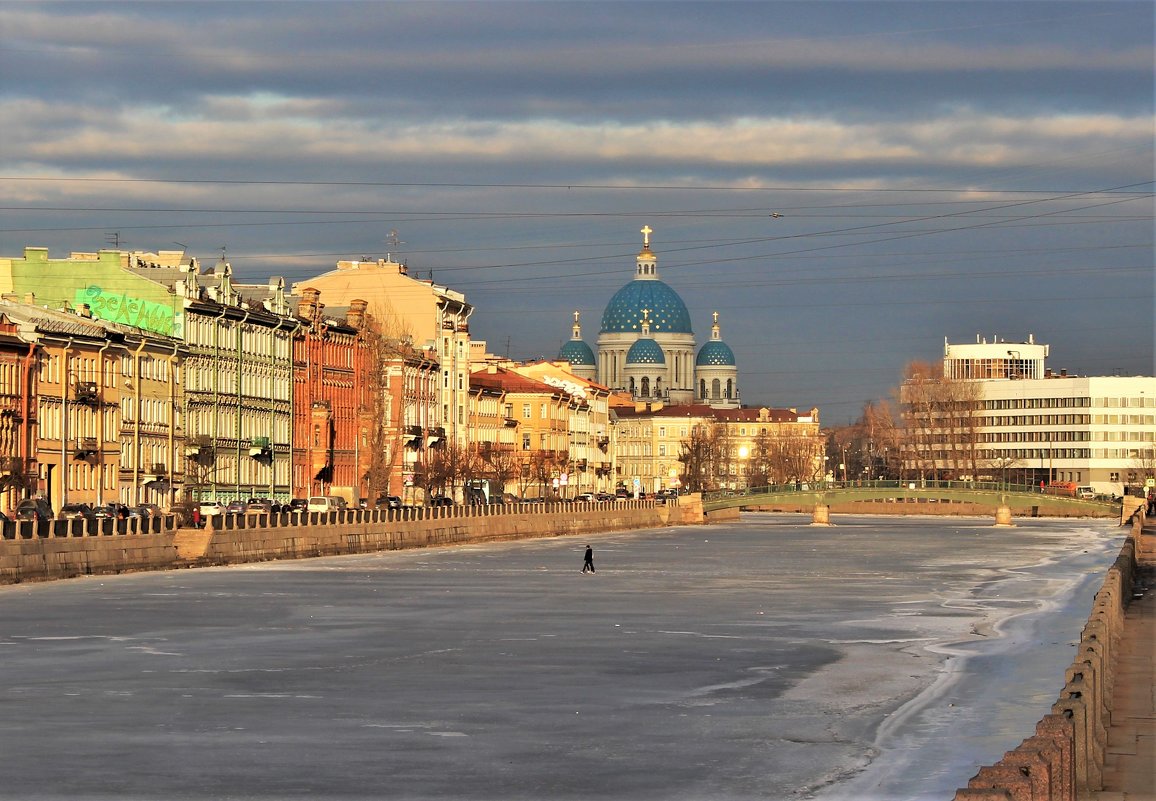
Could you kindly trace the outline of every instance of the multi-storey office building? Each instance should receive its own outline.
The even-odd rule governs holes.
[[[569,412],[569,462],[568,479],[572,494],[591,492],[612,492],[615,488],[614,454],[610,446],[612,429],[609,407],[609,388],[571,372],[567,362],[537,361],[512,368],[517,372],[563,390],[570,394]]]
[[[817,407],[800,414],[797,410],[747,407],[736,409],[714,408],[701,404],[678,406],[636,403],[631,407],[618,407],[618,459],[620,482],[628,489],[648,493],[691,485],[703,489],[740,489],[753,485],[814,481],[822,475],[823,440],[819,432],[819,413]]]
[[[495,364],[489,364],[471,375],[470,382],[475,391],[485,388],[502,393],[503,419],[512,423],[514,449],[520,463],[516,491],[519,495],[535,497],[571,497],[575,494],[570,485],[571,466],[569,425],[571,418],[568,407],[575,401],[567,390],[528,377]]]
[[[69,503],[105,504],[109,503],[170,505],[183,480],[181,408],[183,395],[179,379],[183,350],[180,341],[75,314],[4,302],[0,309],[14,336],[25,342],[32,361],[21,385],[27,388],[27,401],[21,401],[20,421],[29,440],[18,471],[23,470],[23,480],[14,483],[22,496],[41,495],[57,510]]]
[[[19,325],[0,311],[0,511],[15,509],[19,501],[25,497],[25,487],[35,487],[37,477],[30,422],[34,418],[35,400],[34,388],[36,357],[35,343],[29,342],[20,335]]]
[[[188,275],[194,285],[185,284],[184,337],[189,352],[185,367],[186,386],[187,458],[186,485],[192,499],[244,500],[254,496],[284,502],[291,498],[292,424],[292,341],[302,324],[287,315],[287,304],[281,285],[275,281],[268,288],[234,287],[229,264],[222,262],[207,276]],[[252,294],[251,300],[242,295],[242,288]],[[268,291],[274,298],[259,298]]]
[[[380,420],[382,415],[375,403],[378,375],[376,338],[366,329],[365,301],[354,301],[340,319],[322,314],[319,291],[307,288],[301,292],[297,316],[301,328],[295,332],[293,402],[294,425],[292,493],[297,497],[341,495],[353,503],[369,497],[371,473],[382,449]],[[383,485],[372,489],[383,493],[387,488]]]
[[[431,350],[435,353],[441,375],[437,388],[437,403],[431,410],[435,415],[427,427],[443,428],[445,440],[459,446],[467,444],[468,423],[470,335],[468,321],[474,310],[461,293],[437,284],[431,279],[421,280],[410,275],[407,266],[388,259],[355,261],[339,261],[335,270],[305,280],[297,286],[309,286],[321,291],[330,303],[348,305],[353,299],[365,299],[368,312],[377,322],[387,339],[405,342],[420,350]]]
[[[1071,483],[1088,486],[1104,494],[1121,494],[1126,486],[1141,485],[1156,474],[1156,378],[1141,376],[1080,377],[1049,371],[1044,363],[1048,347],[1034,342],[1016,343],[997,341],[958,346],[945,343],[944,370],[948,395],[953,393],[952,381],[963,387],[949,412],[942,404],[924,403],[920,383],[909,379],[901,393],[909,429],[922,433],[916,448],[907,448],[904,460],[907,471],[936,470],[944,477],[1034,484]]]

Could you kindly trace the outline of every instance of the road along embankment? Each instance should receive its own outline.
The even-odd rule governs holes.
[[[687,495],[662,505],[652,501],[623,501],[612,503],[560,503],[347,511],[331,513],[215,516],[202,528],[179,528],[141,533],[133,528],[89,534],[75,527],[30,522],[6,525],[0,545],[0,583],[49,580],[79,576],[373,552],[377,551],[607,532],[704,522],[700,495]]]
[[[1104,768],[1114,703],[1114,688],[1127,607],[1142,589],[1140,574],[1156,565],[1152,530],[1144,531],[1144,510],[1141,505],[1130,518],[1131,532],[1094,598],[1091,614],[1083,629],[1072,664],[1065,671],[1063,688],[1050,712],[1037,723],[1034,733],[993,765],[981,767],[965,788],[957,791],[953,801],[1084,801],[1104,788]]]

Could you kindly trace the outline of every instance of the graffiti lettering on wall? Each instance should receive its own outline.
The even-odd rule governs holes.
[[[79,308],[87,304],[94,316],[100,319],[111,321],[170,336],[179,335],[177,316],[170,307],[142,299],[131,297],[124,293],[107,292],[100,286],[90,285],[75,292],[75,303]]]

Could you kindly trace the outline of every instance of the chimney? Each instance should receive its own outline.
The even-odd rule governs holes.
[[[86,318],[92,318],[93,314],[91,308],[89,304],[82,304],[82,305],[79,311],[79,316]]]
[[[359,330],[363,327],[364,323],[365,314],[368,302],[361,299],[355,299],[350,302],[349,308],[346,314],[346,321],[349,326]]]
[[[24,299],[24,303],[28,305],[35,305],[35,293],[29,292],[25,294]]]
[[[298,304],[298,317],[310,321],[314,321],[319,313],[318,304],[320,295],[320,291],[311,287],[306,287],[301,290],[301,297]]]

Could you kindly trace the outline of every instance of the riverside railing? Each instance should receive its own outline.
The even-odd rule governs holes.
[[[307,512],[245,513],[214,515],[202,519],[202,528],[210,526],[217,531],[264,528],[340,525],[416,521],[447,518],[465,518],[607,508],[641,508],[655,505],[655,500],[617,500],[613,501],[556,501],[504,504],[406,507],[386,509],[351,509],[329,512]],[[168,515],[121,519],[106,518],[96,519],[2,520],[2,533],[5,540],[160,534],[192,526],[183,517]]]

